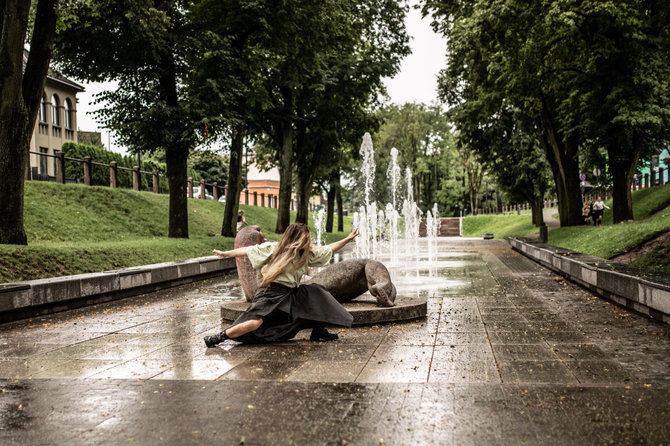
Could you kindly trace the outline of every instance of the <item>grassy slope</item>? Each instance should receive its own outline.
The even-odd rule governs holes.
[[[234,239],[219,236],[224,205],[210,200],[189,200],[189,239],[167,239],[168,196],[128,190],[37,182],[26,182],[25,207],[25,227],[29,242],[28,246],[0,245],[0,282],[6,282],[105,270],[159,262],[180,260],[210,255],[212,248],[231,248]],[[242,205],[248,223],[259,225],[268,238],[277,239],[278,235],[273,233],[276,222],[276,210]],[[342,238],[346,233],[328,234],[328,242]],[[351,223],[350,219],[345,222],[345,229],[350,231]]]
[[[513,236],[525,236],[539,231],[532,223],[530,213],[527,212],[520,215],[488,215],[468,216],[463,219],[463,236],[468,237],[481,237],[483,233],[493,233],[496,238],[505,238]]]
[[[606,258],[622,253],[662,232],[670,230],[670,207],[666,207],[670,201],[670,185],[662,186],[633,192],[633,210],[636,220],[632,222],[613,224],[611,210],[605,210],[602,227],[587,226],[558,228],[549,233],[549,243],[555,245]],[[605,203],[611,207],[611,199]],[[658,210],[666,206],[662,211]]]
[[[670,229],[670,184],[632,192],[635,221],[630,223],[612,224],[612,210],[605,210],[604,218],[602,227],[585,226],[560,228],[550,231],[548,240],[550,244],[601,257],[608,258],[625,251]],[[504,238],[512,236],[525,236],[539,231],[530,222],[530,213],[524,215],[491,216],[487,215],[467,217],[463,220],[464,236],[480,237],[485,232],[494,233],[496,238]],[[648,254],[637,259],[631,264],[644,268],[670,272],[670,244],[666,244],[657,247]],[[605,203],[611,207],[611,200]]]

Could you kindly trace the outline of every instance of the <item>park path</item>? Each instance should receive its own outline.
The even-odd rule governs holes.
[[[556,218],[554,218],[554,215],[559,213],[557,208],[544,208],[543,211],[543,218],[545,223],[550,230],[555,229],[560,227],[560,221]]]
[[[239,296],[239,285],[234,277],[219,278],[121,301],[0,326],[0,444],[232,444],[389,445],[426,444],[664,444],[670,436],[670,405],[670,328],[611,304],[567,282],[515,252],[504,241],[445,238],[439,240],[439,254],[428,271],[416,271],[416,281],[404,281],[399,292],[428,298],[429,316],[419,321],[341,329],[339,342],[310,343],[304,333],[292,342],[266,346],[246,346],[228,342],[212,350],[203,347],[202,335],[220,330],[219,309],[221,300]]]

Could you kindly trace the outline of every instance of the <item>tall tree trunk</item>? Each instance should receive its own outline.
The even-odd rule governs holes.
[[[280,176],[279,197],[277,220],[275,231],[277,233],[283,233],[290,224],[290,213],[292,184],[293,162],[293,140],[294,134],[291,122],[286,122],[282,124],[282,144],[279,156],[279,172]]]
[[[226,200],[223,220],[221,234],[222,236],[233,237],[236,235],[237,227],[237,218],[242,180],[242,164],[243,148],[245,133],[243,125],[235,125],[233,128],[230,157],[228,179],[228,185],[226,193]]]
[[[327,207],[326,230],[327,233],[332,233],[334,224],[334,213],[337,191],[339,184],[339,172],[335,171],[329,178],[329,188],[327,194]]]
[[[313,174],[301,169],[298,174],[298,181],[296,199],[297,197],[297,207],[296,222],[308,224],[309,210],[309,200],[311,193],[313,182]]]
[[[172,238],[188,238],[188,217],[187,192],[185,186],[187,182],[187,169],[188,147],[181,144],[176,144],[166,149],[166,167],[169,189],[169,225],[168,236]]]
[[[635,134],[633,138],[632,150],[625,154],[622,154],[621,147],[613,147],[608,150],[608,161],[612,175],[613,185],[613,222],[618,223],[634,219],[631,194],[631,186],[639,158],[642,148],[642,140]]]
[[[540,137],[540,141],[552,170],[558,193],[560,222],[562,226],[582,225],[583,221],[582,214],[582,200],[579,179],[579,168],[578,143],[575,137],[564,138],[562,134],[555,129],[547,106],[543,105],[540,121],[543,133]]]
[[[174,124],[164,136],[164,143],[166,147],[166,168],[170,195],[169,202],[169,220],[168,237],[173,238],[188,238],[188,210],[186,185],[187,181],[187,161],[189,154],[191,138],[189,134],[189,127],[183,120],[184,111],[180,108],[176,70],[176,66],[173,54],[166,50],[160,57],[160,65],[158,69],[158,88],[159,96],[167,105]]]
[[[533,224],[538,227],[542,226],[544,223],[543,212],[544,202],[542,196],[533,196],[531,200],[531,204],[532,218]]]
[[[25,171],[27,167],[29,147],[40,103],[52,51],[58,7],[58,0],[40,0],[37,5],[30,53],[24,72],[23,67],[23,56],[25,37],[27,31],[30,2],[19,0],[0,0],[2,16],[0,27],[0,210],[0,244],[27,244],[27,238],[24,227],[24,187]]]
[[[341,193],[340,180],[340,174],[338,173],[336,197],[338,213],[338,226],[337,232],[344,232],[344,223],[343,202]]]

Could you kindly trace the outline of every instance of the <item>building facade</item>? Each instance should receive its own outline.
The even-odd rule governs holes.
[[[54,155],[54,150],[60,150],[64,142],[78,142],[76,106],[77,102],[76,94],[85,91],[82,86],[64,77],[50,69],[46,79],[41,103],[30,144],[29,169],[29,177],[35,179],[47,179],[55,177],[55,158],[48,155]],[[24,67],[27,60],[27,50],[24,54]]]
[[[247,188],[242,190],[240,194],[240,204],[246,204],[248,192],[248,203],[249,205],[278,207],[278,201],[280,181],[280,175],[277,167],[273,167],[267,171],[261,171],[254,161],[253,152],[249,153],[250,158],[249,162],[246,166],[247,170]],[[309,198],[309,211],[315,210],[324,205],[322,197],[318,195]],[[296,199],[295,194],[292,194],[290,207],[291,211],[296,209]],[[256,202],[254,202],[254,193],[256,193]],[[269,197],[273,197],[271,202]]]
[[[245,204],[247,191],[249,195],[249,205],[265,206],[269,206],[269,196],[278,197],[279,191],[280,178],[278,169],[274,167],[267,171],[261,171],[253,160],[253,156],[250,152],[252,156],[251,161],[247,166],[247,189],[243,190],[240,195],[240,203]],[[256,194],[257,203],[254,203],[254,191]],[[260,202],[263,198],[263,203]],[[271,204],[275,207],[274,203]]]

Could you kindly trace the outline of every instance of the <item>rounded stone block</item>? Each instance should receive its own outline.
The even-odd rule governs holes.
[[[353,315],[353,325],[359,325],[379,323],[403,321],[424,317],[427,315],[427,300],[424,298],[418,298],[402,296],[396,296],[395,307],[382,307],[378,305],[374,297],[366,293],[362,296],[352,301],[341,304]],[[236,319],[241,313],[245,311],[249,304],[246,300],[241,299],[223,303],[221,307],[221,316],[223,320],[232,321]]]

